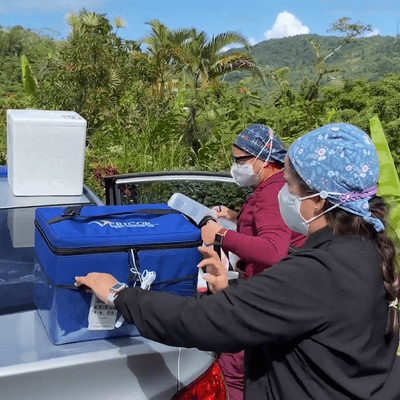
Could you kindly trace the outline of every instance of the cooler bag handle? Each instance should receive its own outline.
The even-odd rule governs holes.
[[[116,216],[134,214],[150,214],[155,215],[178,214],[182,214],[181,212],[174,209],[142,209],[134,211],[130,211],[118,213],[114,213],[106,214],[95,216],[83,216],[79,214],[83,206],[73,206],[66,208],[62,216],[52,218],[47,221],[48,225],[56,223],[76,217],[86,221],[84,222],[98,219],[102,219]]]

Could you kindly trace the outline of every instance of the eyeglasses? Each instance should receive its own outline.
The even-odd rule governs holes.
[[[255,157],[252,155],[247,155],[243,156],[239,156],[237,157],[233,156],[234,162],[237,164],[243,164],[248,160]]]

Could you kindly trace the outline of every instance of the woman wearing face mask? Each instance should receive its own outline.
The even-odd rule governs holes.
[[[239,257],[236,267],[242,277],[246,279],[270,267],[288,254],[289,247],[297,248],[302,246],[305,240],[305,236],[288,228],[280,214],[278,200],[278,194],[285,182],[283,178],[283,164],[286,154],[285,146],[271,129],[260,124],[253,124],[238,135],[232,148],[234,163],[231,169],[231,173],[236,183],[243,187],[251,187],[255,190],[237,213],[223,206],[217,215],[228,219],[237,222],[237,231],[223,229],[220,225],[210,220],[202,229],[202,239],[205,244],[212,243],[217,239],[223,250],[234,254]],[[223,353],[219,355],[218,362],[223,372],[231,400],[243,400],[244,374],[243,370],[244,358],[244,351],[233,354],[229,353]]]
[[[285,146],[272,130],[260,124],[253,124],[238,135],[233,146],[233,155],[234,163],[230,172],[235,180],[241,187],[251,187],[255,190],[237,213],[223,206],[217,216],[237,222],[237,231],[223,229],[217,222],[210,221],[202,229],[202,237],[204,244],[213,243],[216,239],[221,245],[223,250],[236,254],[240,260],[237,265],[245,279],[273,265],[288,253],[289,246],[301,247],[305,240],[304,236],[289,229],[284,222],[279,211],[278,194],[284,184],[283,173],[283,164],[286,154]]]
[[[377,153],[369,137],[359,129],[349,124],[337,123],[319,128],[299,138],[290,146],[285,163],[285,185],[278,196],[281,212],[288,226],[307,234],[307,239],[302,249],[248,280],[227,281],[225,268],[214,251],[208,248],[200,250],[209,257],[201,262],[198,267],[209,266],[209,282],[222,291],[213,295],[187,299],[137,288],[123,290],[115,300],[116,307],[130,323],[135,323],[143,336],[171,345],[218,351],[234,351],[245,349],[245,399],[260,400],[400,400],[400,363],[396,353],[399,341],[399,278],[394,269],[395,247],[385,234],[385,205],[376,195],[379,167]],[[104,301],[115,278],[105,274],[90,274],[76,281],[91,287]]]

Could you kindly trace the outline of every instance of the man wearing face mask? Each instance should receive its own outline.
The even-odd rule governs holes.
[[[243,187],[251,187],[255,190],[237,213],[225,207],[217,207],[218,216],[237,222],[237,231],[223,229],[220,225],[212,221],[202,228],[202,239],[205,244],[219,243],[224,251],[228,251],[239,256],[239,261],[236,265],[244,280],[270,267],[288,254],[289,246],[297,248],[301,247],[305,240],[305,236],[288,228],[280,214],[278,200],[278,194],[285,183],[283,176],[283,164],[286,154],[285,146],[272,129],[260,124],[253,124],[238,135],[233,146],[233,153],[234,163],[231,170],[232,175],[237,184]],[[243,371],[244,355],[243,351],[235,354],[223,353],[219,356],[218,362],[224,374],[231,400],[243,400],[244,373]]]

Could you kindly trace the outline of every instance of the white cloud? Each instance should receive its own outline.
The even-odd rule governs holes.
[[[305,26],[292,14],[286,11],[278,14],[277,18],[271,30],[264,32],[264,36],[268,39],[275,38],[280,38],[298,35],[303,34],[309,34],[310,32],[309,27]]]
[[[374,30],[364,35],[367,37],[370,37],[379,35],[380,31],[379,29],[374,29]]]

